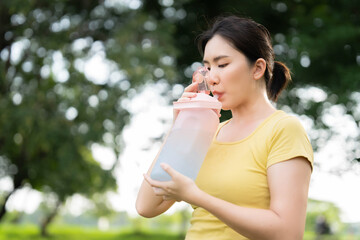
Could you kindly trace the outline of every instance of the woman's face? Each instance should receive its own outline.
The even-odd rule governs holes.
[[[210,71],[210,78],[209,83],[212,87],[213,94],[217,96],[219,101],[222,103],[222,109],[227,110],[236,108],[246,103],[257,89],[256,82],[253,78],[252,67],[245,55],[237,50],[225,39],[219,35],[216,35],[208,41],[205,47],[203,63]]]

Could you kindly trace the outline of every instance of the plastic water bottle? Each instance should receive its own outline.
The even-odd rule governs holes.
[[[164,171],[160,165],[162,163],[167,163],[178,172],[195,180],[212,141],[219,123],[218,113],[221,108],[221,103],[215,98],[208,95],[210,92],[207,82],[208,72],[204,67],[197,70],[193,76],[193,81],[198,81],[198,92],[196,97],[187,102],[173,102],[174,109],[178,109],[179,113],[160,153],[150,175],[152,179],[163,181],[168,181],[172,178]]]

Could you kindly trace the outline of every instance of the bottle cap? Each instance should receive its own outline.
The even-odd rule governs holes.
[[[218,101],[217,98],[213,97],[210,96],[210,90],[209,86],[207,82],[209,77],[209,70],[205,67],[200,67],[194,72],[192,80],[194,82],[198,82],[198,92],[196,97],[190,99],[190,101],[184,102],[175,102],[173,103],[174,107],[174,109],[197,108],[207,108],[216,110],[220,111],[222,106],[221,102]]]
[[[209,76],[209,71],[206,67],[202,66],[204,67],[199,67],[193,74],[192,78],[192,82],[198,82],[198,93],[203,93],[210,94],[210,90],[207,80],[208,82]]]

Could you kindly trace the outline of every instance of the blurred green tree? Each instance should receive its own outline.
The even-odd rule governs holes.
[[[56,194],[57,200],[54,210],[70,196],[77,193],[92,197],[93,193],[116,189],[116,182],[111,169],[103,169],[91,154],[91,146],[95,143],[112,148],[118,158],[122,147],[121,130],[128,120],[128,112],[123,106],[123,100],[134,95],[137,87],[148,81],[161,78],[174,79],[173,60],[175,49],[172,45],[170,34],[174,29],[170,22],[157,23],[153,17],[136,11],[137,6],[111,1],[44,1],[8,1],[0,1],[0,112],[0,162],[1,166],[0,177],[9,176],[13,183],[13,190],[5,195],[0,207],[0,220],[6,212],[5,205],[12,193],[26,184],[43,192]],[[55,215],[56,211],[50,213],[43,223],[44,229]]]
[[[341,222],[340,216],[341,212],[339,208],[337,206],[330,202],[309,199],[308,204],[307,212],[306,227],[306,231],[315,232],[316,232],[316,228],[317,222],[319,217],[323,217],[330,226],[332,233],[338,233],[343,231],[345,226],[345,224]]]

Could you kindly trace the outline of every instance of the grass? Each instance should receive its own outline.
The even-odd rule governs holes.
[[[40,233],[38,227],[33,225],[0,225],[0,240],[146,240],[176,240],[183,239],[177,234],[166,233],[152,232],[153,233],[146,232],[136,233],[132,231],[128,230],[118,230],[102,231],[92,228],[88,228],[69,226],[55,226],[49,228],[49,232],[50,236],[46,238],[40,236]]]
[[[88,228],[72,226],[63,226],[59,225],[51,226],[49,229],[50,236],[46,238],[40,236],[39,229],[36,225],[16,225],[2,224],[0,227],[0,240],[183,240],[184,238],[175,233],[147,231],[145,232],[137,233],[130,229],[121,229],[117,230],[101,231],[94,228]],[[333,236],[325,236],[320,240],[360,240],[360,236],[342,235],[341,236],[335,235]],[[316,238],[315,234],[307,231],[304,236],[303,240],[315,240]]]
[[[360,240],[360,236],[348,235],[344,234],[338,235],[340,234],[329,235],[325,235],[318,238],[316,238],[316,234],[313,232],[305,232],[303,239],[304,240],[340,240]]]

